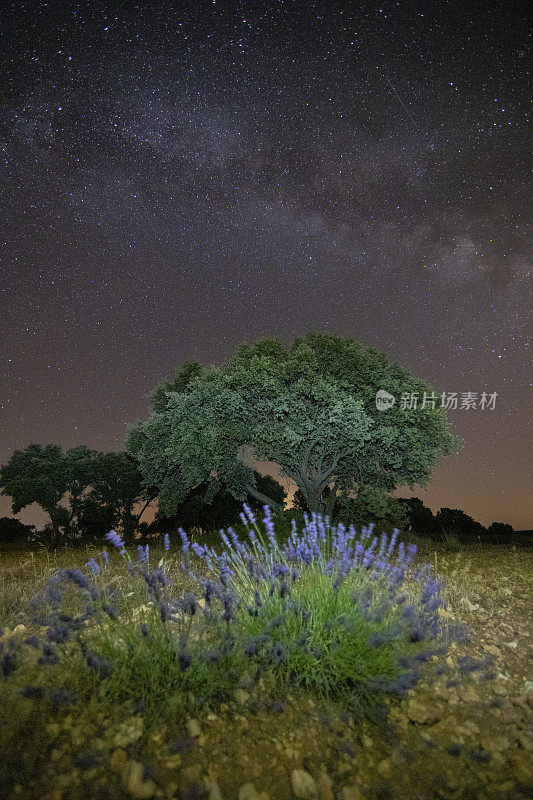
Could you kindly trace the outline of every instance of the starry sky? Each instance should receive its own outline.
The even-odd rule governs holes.
[[[533,528],[530,340],[532,331],[530,270],[527,4],[510,0],[405,1],[374,3],[297,0],[200,0],[177,2],[39,2],[4,0],[0,12],[0,248],[1,304],[0,465],[31,442],[122,451],[126,423],[148,416],[150,391],[188,358],[221,365],[241,343],[274,334],[286,344],[311,329],[327,330],[379,348],[444,393],[497,393],[494,409],[449,410],[453,432],[466,440],[460,456],[441,461],[428,488],[412,491],[435,511],[442,506],[461,508],[481,522],[506,521],[518,529]],[[32,506],[17,517],[41,525],[47,518]],[[0,516],[11,514],[10,499],[1,497]]]

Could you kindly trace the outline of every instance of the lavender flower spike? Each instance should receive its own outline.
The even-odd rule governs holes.
[[[125,553],[125,544],[121,537],[115,530],[112,530],[106,533],[105,537],[115,548],[119,549],[121,553]]]
[[[94,558],[92,558],[84,565],[89,568],[93,575],[96,575],[100,573],[100,568],[98,564]]]
[[[243,503],[243,509],[245,514],[249,521],[252,525],[255,524],[256,520],[254,515],[250,507],[245,503]]]

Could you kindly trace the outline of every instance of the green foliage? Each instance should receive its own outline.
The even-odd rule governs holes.
[[[50,516],[50,523],[45,527],[44,536],[49,542],[59,542],[69,536],[94,538],[103,536],[107,530],[116,525],[120,526],[126,536],[135,530],[139,515],[134,515],[133,508],[137,502],[148,501],[155,496],[155,491],[144,486],[137,464],[128,454],[93,451],[82,445],[63,452],[60,446],[30,444],[25,451],[15,451],[10,460],[0,471],[0,486],[4,495],[11,496],[13,514],[33,503],[37,504]]]
[[[514,532],[513,526],[509,524],[498,522],[494,522],[487,528],[487,533],[491,536],[500,536],[502,537],[511,536]]]
[[[376,390],[385,388],[399,398],[402,392],[432,393],[433,388],[373,349],[329,333],[312,332],[294,342],[288,351],[274,338],[243,345],[223,368],[203,367],[192,361],[182,366],[174,381],[163,384],[153,395],[153,406],[149,418],[128,427],[125,449],[137,459],[146,484],[159,487],[162,512],[173,515],[193,488],[216,478],[240,502],[254,498],[281,512],[279,504],[258,489],[249,458],[276,463],[281,472],[296,483],[308,509],[330,515],[340,494],[351,496],[367,485],[388,493],[400,485],[426,484],[439,457],[456,452],[459,443],[451,434],[444,409],[401,410],[399,402],[385,413],[375,410]]]
[[[180,505],[176,513],[171,516],[166,516],[162,511],[158,511],[152,524],[142,530],[147,536],[156,533],[175,532],[179,526],[188,531],[216,531],[218,536],[218,531],[230,525],[234,526],[239,523],[242,506],[224,486],[213,480],[199,485],[192,490]],[[283,508],[285,505],[286,493],[282,485],[269,475],[262,475],[258,472],[254,471],[255,482],[258,489],[270,497]],[[263,514],[263,504],[253,497],[249,504],[253,511],[258,514]]]
[[[485,528],[471,517],[461,510],[457,509],[444,508],[439,509],[435,517],[436,522],[441,526],[445,540],[450,539],[458,541],[473,541],[483,537],[486,532]]]
[[[404,529],[414,533],[418,536],[439,541],[444,541],[444,535],[441,522],[434,516],[430,508],[426,507],[420,499],[416,497],[410,498],[400,498],[398,502],[404,506],[407,519],[407,524]]]
[[[8,517],[2,517],[0,520],[0,543],[14,545],[26,543],[34,536],[35,529],[35,525],[26,525],[16,518]]]

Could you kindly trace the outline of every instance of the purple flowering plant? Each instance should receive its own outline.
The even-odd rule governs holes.
[[[416,546],[398,542],[399,530],[377,537],[371,524],[358,534],[353,526],[331,525],[327,517],[303,515],[305,524],[299,533],[293,519],[291,534],[283,547],[278,543],[270,508],[265,505],[262,526],[245,503],[241,517],[248,537],[243,542],[232,527],[220,531],[221,550],[191,541],[183,528],[178,530],[181,547],[176,562],[168,535],[163,542],[163,557],[155,568],[151,566],[149,545],[139,546],[133,558],[118,532],[110,530],[105,539],[119,554],[125,567],[127,589],[119,593],[116,583],[116,561],[105,551],[86,562],[87,573],[76,569],[60,570],[31,602],[36,621],[48,628],[38,664],[54,666],[73,643],[78,648],[88,690],[94,692],[94,681],[101,683],[100,694],[110,701],[134,703],[142,699],[144,706],[187,712],[231,696],[237,684],[253,673],[255,686],[262,674],[293,690],[309,690],[324,698],[340,701],[353,710],[367,714],[385,694],[402,695],[421,678],[421,666],[447,650],[439,619],[441,585],[429,564],[415,565]],[[74,616],[62,610],[65,586],[72,585],[86,604],[83,613]],[[18,664],[6,661],[6,671],[14,671]],[[178,565],[182,572],[170,578],[171,569]]]

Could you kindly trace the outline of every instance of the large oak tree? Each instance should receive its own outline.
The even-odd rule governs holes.
[[[304,497],[309,510],[330,515],[340,494],[354,496],[367,485],[389,491],[401,485],[425,485],[439,457],[456,452],[458,443],[449,428],[446,416],[432,387],[378,351],[334,334],[315,331],[296,339],[289,349],[273,337],[240,346],[233,358],[220,368],[186,361],[173,381],[166,381],[152,394],[152,409],[148,419],[128,426],[125,448],[138,462],[146,484],[159,486],[159,507],[171,515],[193,488],[207,481],[222,482],[240,502],[252,497],[281,512],[275,500],[257,489],[253,461],[275,462],[281,474],[293,480]],[[403,392],[436,398],[435,407],[402,408],[399,401]],[[394,406],[385,411],[376,410],[375,395],[382,388],[398,398]]]

